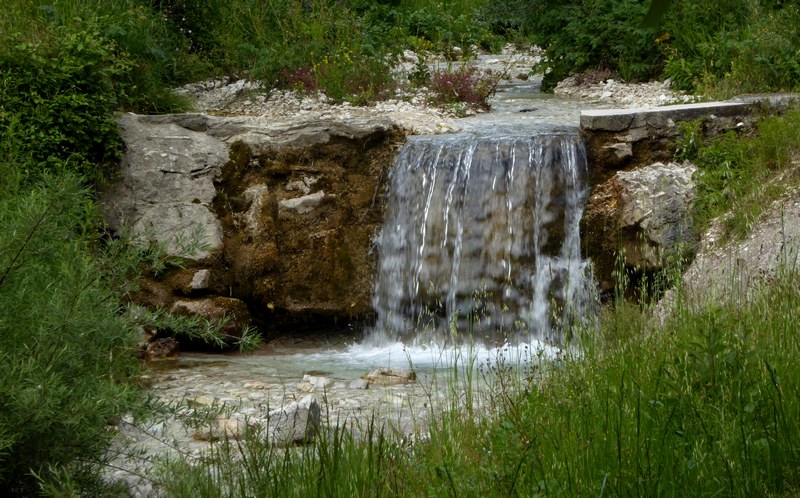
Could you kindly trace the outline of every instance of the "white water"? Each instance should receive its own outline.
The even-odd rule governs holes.
[[[412,138],[402,150],[389,179],[389,197],[384,227],[376,242],[380,259],[372,302],[379,320],[365,343],[382,346],[399,340],[408,344],[454,344],[476,340],[487,344],[524,343],[533,340],[559,341],[566,326],[587,314],[593,302],[590,266],[580,255],[579,224],[586,196],[584,147],[576,133],[495,137],[457,136]]]

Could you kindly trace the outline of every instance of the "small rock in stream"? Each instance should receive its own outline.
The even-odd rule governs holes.
[[[407,383],[416,381],[416,373],[412,370],[408,370],[389,368],[380,368],[372,371],[365,375],[365,379],[372,384],[389,385]]]
[[[361,390],[365,390],[369,388],[369,381],[365,379],[360,378],[354,380],[350,382],[348,386],[350,389]]]

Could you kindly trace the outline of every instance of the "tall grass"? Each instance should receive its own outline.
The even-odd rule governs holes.
[[[324,428],[311,445],[299,448],[273,448],[259,434],[219,444],[198,465],[176,460],[163,469],[164,489],[168,496],[527,496],[794,496],[800,489],[800,367],[795,359],[800,355],[800,286],[795,270],[789,270],[745,306],[713,305],[701,310],[680,309],[661,327],[651,320],[627,319],[640,312],[624,306],[608,310],[595,337],[586,341],[580,349],[536,366],[520,377],[520,370],[503,368],[491,383],[491,402],[476,403],[480,391],[464,391],[464,358],[453,358],[454,368],[444,377],[445,403],[429,407],[429,424],[410,437],[399,437],[381,429],[385,425],[374,419],[354,437],[347,425]]]
[[[742,237],[770,204],[788,190],[800,184],[798,176],[798,162],[800,158],[800,110],[790,109],[782,116],[765,116],[759,122],[757,131],[749,136],[732,131],[703,143],[702,135],[706,124],[702,120],[682,124],[682,136],[678,144],[678,158],[691,160],[700,168],[694,177],[697,182],[697,197],[693,206],[693,215],[699,230],[703,230],[711,220],[723,216],[723,225],[727,235]]]

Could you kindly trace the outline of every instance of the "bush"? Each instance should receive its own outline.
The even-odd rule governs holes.
[[[745,92],[792,90],[800,86],[800,53],[796,48],[800,42],[800,7],[795,3],[752,0],[672,0],[665,15],[654,25],[644,25],[647,2],[632,0],[521,0],[530,7],[522,25],[534,42],[548,50],[548,59],[540,67],[547,72],[543,85],[546,90],[568,75],[590,69],[611,69],[624,80],[635,81],[660,76],[671,78],[674,88],[722,97]]]
[[[117,81],[125,76],[130,69],[128,64],[115,58],[113,47],[95,31],[68,34],[59,40],[58,45],[49,47],[19,42],[0,50],[0,140],[8,141],[15,137],[19,154],[26,158],[24,164],[38,174],[46,170],[67,168],[81,175],[94,177],[97,164],[109,167],[117,162],[122,146],[112,114],[119,104],[120,89]]]
[[[117,94],[120,108],[142,112],[171,112],[186,109],[186,102],[173,94],[169,87],[210,73],[209,66],[187,50],[180,37],[171,32],[163,17],[159,16],[139,0],[54,0],[44,5],[24,0],[9,0],[4,6],[4,16],[0,17],[0,43],[3,48],[22,42],[34,44],[45,57],[56,57],[57,48],[69,42],[69,38],[90,35],[117,59],[131,68],[115,80],[121,92]]]
[[[457,104],[465,104],[468,108],[476,110],[489,110],[488,99],[494,95],[499,79],[480,75],[474,67],[461,67],[456,69],[451,68],[441,71],[436,71],[430,76],[429,87],[433,94],[434,104],[441,106],[451,106]]]
[[[547,60],[538,68],[546,72],[542,88],[548,90],[569,74],[589,69],[612,69],[627,81],[637,81],[650,78],[661,72],[661,57],[655,42],[657,33],[654,29],[641,26],[648,6],[636,0],[541,0],[529,2],[531,6],[523,27],[530,34],[532,42],[547,50]]]
[[[114,433],[108,429],[123,413],[141,405],[139,391],[129,382],[138,365],[133,357],[131,324],[119,315],[117,297],[102,279],[103,271],[94,261],[89,239],[80,228],[92,224],[90,195],[80,178],[66,172],[56,176],[44,173],[38,185],[28,189],[19,182],[17,157],[2,143],[5,154],[0,161],[0,181],[4,194],[0,202],[0,280],[0,386],[0,488],[9,490],[12,495],[31,496],[37,487],[37,475],[46,481],[65,470],[74,476],[83,473],[88,464],[101,461],[102,453]]]

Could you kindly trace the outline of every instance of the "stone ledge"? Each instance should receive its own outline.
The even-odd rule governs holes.
[[[669,122],[686,121],[714,115],[720,117],[728,117],[743,113],[749,113],[753,102],[712,102],[708,103],[686,104],[649,108],[619,109],[591,110],[581,111],[580,126],[582,131],[598,131],[617,132],[632,128],[637,128],[646,126],[657,127],[668,126]]]

